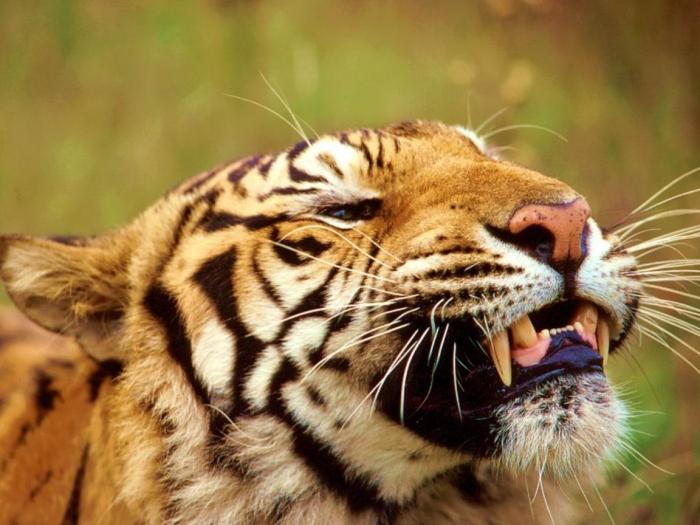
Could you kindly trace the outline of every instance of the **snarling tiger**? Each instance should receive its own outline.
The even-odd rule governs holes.
[[[0,332],[0,523],[170,524],[281,523],[512,524],[532,515],[534,523],[567,523],[571,503],[550,484],[589,478],[614,450],[625,428],[626,410],[605,377],[605,365],[635,327],[644,290],[634,258],[620,237],[599,228],[585,199],[564,183],[498,158],[478,136],[467,129],[431,122],[410,122],[373,130],[361,129],[304,140],[282,153],[247,157],[199,175],[177,187],[124,228],[93,238],[6,236],[0,238],[0,274],[10,297],[29,318],[62,338],[9,318]]]

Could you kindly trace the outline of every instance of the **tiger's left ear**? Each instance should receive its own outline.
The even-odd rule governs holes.
[[[129,284],[127,270],[129,251],[124,240],[116,235],[100,238],[42,238],[23,236],[0,236],[0,276],[11,299],[28,317],[40,325],[54,332],[74,336],[87,352],[99,360],[117,357],[116,353],[115,336],[119,331],[128,301]]]

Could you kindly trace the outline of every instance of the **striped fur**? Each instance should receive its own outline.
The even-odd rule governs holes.
[[[527,313],[562,299],[572,288],[561,275],[490,232],[505,226],[513,211],[526,202],[563,203],[579,196],[563,183],[490,156],[485,143],[464,130],[437,123],[412,122],[375,130],[356,130],[302,142],[277,155],[252,155],[186,181],[121,230],[90,239],[0,237],[0,275],[16,305],[40,325],[78,340],[84,353],[70,340],[26,329],[0,349],[0,373],[10,370],[16,384],[0,384],[0,451],[0,502],[0,523],[47,523],[394,523],[511,524],[532,513],[534,523],[549,523],[546,502],[564,524],[572,510],[557,489],[572,472],[592,471],[612,448],[624,421],[624,410],[603,377],[572,377],[471,419],[460,412],[477,393],[478,385],[451,383],[458,367],[480,366],[478,353],[457,356],[457,341],[441,356],[429,355],[452,330],[476,329],[478,323],[500,330]],[[633,324],[638,282],[623,275],[635,262],[590,220],[589,254],[575,284],[576,295],[602,305],[613,320],[614,346],[620,346]],[[438,313],[437,335],[413,321]],[[32,361],[22,364],[23,347],[31,348]],[[562,396],[559,406],[548,408],[554,395]],[[539,456],[548,458],[542,466],[531,463]]]

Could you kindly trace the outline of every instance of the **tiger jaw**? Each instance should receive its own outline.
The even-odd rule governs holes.
[[[610,347],[610,334],[609,323],[604,313],[599,314],[597,307],[590,302],[584,301],[577,308],[569,324],[564,327],[543,329],[538,333],[528,315],[521,317],[507,329],[497,333],[485,342],[496,370],[504,385],[510,386],[512,382],[512,361],[524,368],[536,365],[542,361],[553,346],[553,336],[568,333],[575,333],[592,349],[598,351],[605,365],[607,361]]]

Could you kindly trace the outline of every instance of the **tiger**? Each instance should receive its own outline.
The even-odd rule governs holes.
[[[0,524],[454,524],[571,523],[577,510],[562,488],[575,481],[597,483],[602,468],[617,452],[630,415],[606,375],[608,360],[625,345],[637,323],[645,289],[636,260],[621,236],[597,225],[586,199],[565,183],[500,157],[474,130],[433,121],[410,121],[374,129],[363,128],[306,138],[280,153],[255,155],[229,162],[182,182],[124,227],[93,237],[6,235],[0,237],[0,276],[10,298],[30,323],[6,312],[0,321]]]

